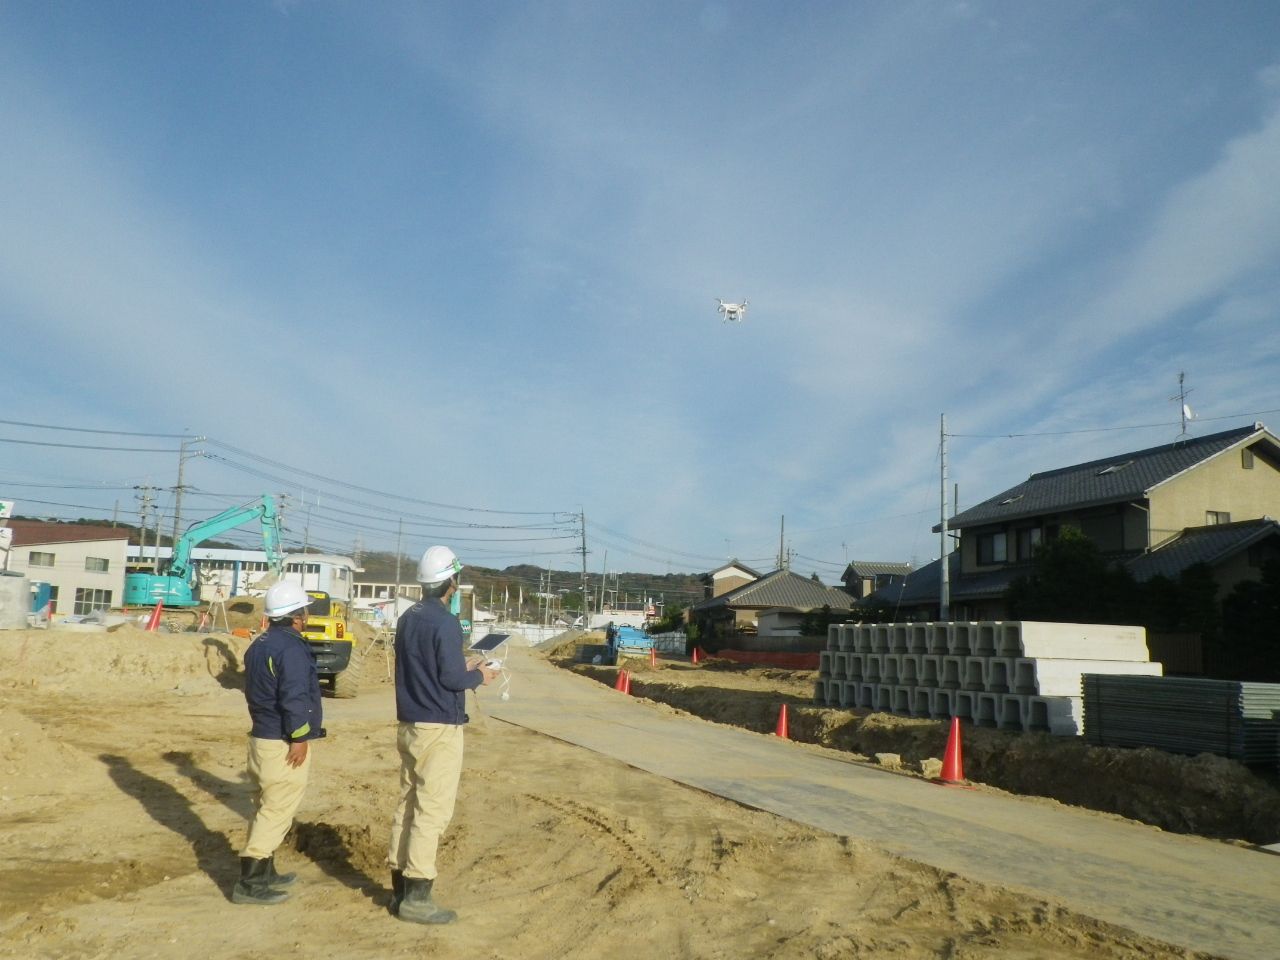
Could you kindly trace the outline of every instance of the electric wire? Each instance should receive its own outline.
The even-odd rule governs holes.
[[[454,505],[391,493],[331,478],[255,454],[214,439],[208,439],[207,442],[247,459],[284,469],[302,476],[387,499],[419,504],[432,507],[468,512],[526,516],[561,515],[566,511],[543,510],[539,511],[515,511]]]
[[[947,433],[947,437],[960,438],[991,439],[1010,439],[1031,437],[1056,436],[1158,428],[1181,427],[1181,421],[1164,422],[1075,429],[1070,430],[1026,432],[992,434]],[[1193,422],[1215,422],[1225,420],[1235,420],[1266,415],[1280,412],[1280,408],[1254,412],[1210,417],[1198,416],[1192,418]]]
[[[5,437],[0,437],[0,442],[22,445],[55,448],[119,452],[177,454],[181,453],[181,449],[159,448],[141,448],[61,443],[42,441],[24,440]]]
[[[42,424],[14,420],[0,419],[0,424],[23,427],[61,431],[108,435],[142,437],[168,439],[196,439],[192,435],[184,434],[136,432],[109,430]]]

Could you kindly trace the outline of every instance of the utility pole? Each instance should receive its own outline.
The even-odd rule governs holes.
[[[600,593],[600,601],[599,605],[601,616],[605,611],[607,586],[607,549],[603,553],[602,571]]]
[[[781,516],[778,562],[778,570],[784,569],[785,552],[784,548],[785,530],[785,515]]]
[[[586,531],[585,510],[581,510],[580,514],[582,542],[581,546],[582,566],[582,603],[583,629],[586,630],[590,628],[587,598],[587,554]]]
[[[181,515],[183,494],[186,488],[184,482],[184,475],[185,463],[189,456],[202,456],[204,451],[196,451],[191,454],[186,453],[188,444],[202,442],[206,438],[198,435],[198,437],[182,440],[180,444],[177,483],[175,490],[175,501],[173,530],[171,538],[171,547],[175,547],[181,527]]]
[[[939,621],[949,621],[949,571],[946,485],[947,486],[946,440],[947,439],[945,413],[941,414],[940,438],[940,462],[941,468],[940,506],[941,512],[940,535],[940,606]]]
[[[403,519],[400,518],[398,524],[398,530],[396,552],[396,578],[395,591],[393,595],[393,623],[398,622],[398,603],[401,587],[401,569],[402,549]]]
[[[305,556],[309,551],[309,531],[312,513],[312,505],[307,505],[306,521],[304,527],[304,542],[302,552],[305,560]],[[305,504],[305,490],[301,494],[302,498]]]
[[[139,559],[145,561],[145,550],[147,543],[147,536],[150,508],[152,500],[151,492],[152,488],[149,484],[134,488],[141,491],[139,512],[140,520],[140,540]]]

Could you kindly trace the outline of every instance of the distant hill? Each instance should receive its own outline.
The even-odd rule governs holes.
[[[505,606],[510,614],[523,599],[523,612],[530,617],[536,615],[539,609],[538,592],[556,594],[558,605],[567,610],[581,609],[582,570],[552,570],[528,564],[518,564],[499,569],[468,564],[464,567],[463,582],[472,585],[479,605],[484,608]],[[703,598],[703,587],[699,575],[624,572],[616,575],[616,588],[620,598],[639,604],[647,597],[663,601],[667,608],[687,606]],[[396,583],[396,558],[394,552],[371,552],[363,555],[361,563],[364,572],[357,575],[357,582]],[[402,555],[399,566],[400,582],[407,584],[415,581],[417,559]],[[601,574],[588,571],[588,589],[595,603],[600,588]],[[608,586],[611,596],[615,588],[615,575],[610,573]]]

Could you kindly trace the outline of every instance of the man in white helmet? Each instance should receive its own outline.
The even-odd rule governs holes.
[[[249,825],[246,843],[240,854],[241,877],[232,890],[233,903],[272,905],[287,899],[289,894],[278,888],[294,883],[295,873],[280,874],[275,871],[274,852],[289,830],[306,788],[311,761],[310,741],[324,736],[321,694],[313,653],[300,632],[306,621],[306,606],[312,601],[299,584],[281,581],[268,589],[264,603],[269,628],[252,642],[245,653],[245,694],[252,723],[248,749],[248,771],[258,790],[255,813]]]
[[[466,691],[491,682],[499,673],[485,665],[482,658],[464,659],[462,627],[447,605],[459,586],[460,563],[449,547],[433,546],[423,553],[416,578],[422,585],[423,599],[398,619],[395,640],[395,673],[398,727],[397,743],[401,761],[399,802],[392,824],[388,858],[392,874],[393,896],[390,910],[404,921],[441,925],[456,920],[456,912],[439,907],[432,898],[439,839],[452,818],[462,763]]]

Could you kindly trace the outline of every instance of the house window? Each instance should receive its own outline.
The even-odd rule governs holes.
[[[56,613],[59,589],[58,585],[52,585],[50,588],[50,614]]]
[[[112,591],[108,590],[96,589],[76,588],[73,613],[77,615],[85,615],[97,610],[107,610],[111,607]]]
[[[1223,511],[1206,511],[1206,525],[1217,525],[1230,523],[1230,513]]]
[[[30,551],[28,561],[29,566],[36,567],[53,567],[55,562],[55,555],[50,552],[44,552]]]
[[[1038,527],[1031,528],[1024,528],[1017,531],[1017,559],[1021,561],[1031,559],[1037,546],[1042,542],[1042,530]]]
[[[1241,449],[1242,465],[1242,469],[1251,470],[1254,466],[1254,455],[1252,450],[1247,448]]]
[[[979,535],[977,544],[978,552],[978,564],[987,565],[1007,562],[1007,533],[999,532]]]
[[[103,573],[108,572],[109,560],[106,558],[86,557],[85,562],[85,570],[91,572],[99,572]]]

